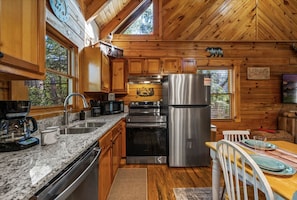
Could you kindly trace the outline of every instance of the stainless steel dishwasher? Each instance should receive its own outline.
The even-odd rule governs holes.
[[[49,182],[30,199],[43,200],[79,200],[83,199],[94,200],[98,200],[98,174],[99,160],[100,150],[98,142],[96,142],[76,159],[76,160],[69,165],[60,173]]]

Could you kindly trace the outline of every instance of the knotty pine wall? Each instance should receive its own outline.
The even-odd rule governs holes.
[[[240,69],[240,98],[241,104],[240,108],[241,116],[241,121],[237,122],[222,120],[224,121],[212,121],[213,124],[217,125],[218,131],[230,129],[256,129],[260,128],[269,129],[277,129],[277,117],[281,112],[289,110],[297,110],[297,105],[291,104],[281,104],[281,75],[284,73],[297,73],[297,53],[291,49],[292,43],[288,42],[203,42],[173,41],[115,41],[114,44],[124,49],[124,56],[128,59],[132,57],[157,57],[161,58],[176,57],[181,59],[186,58],[196,58],[198,66],[208,65],[205,61],[208,55],[205,51],[206,47],[221,47],[224,53],[224,57],[214,59],[221,59],[223,64],[224,60],[237,59],[243,60]],[[247,67],[270,67],[270,79],[266,80],[247,80]],[[129,93],[130,98],[134,96]],[[215,58],[209,58],[210,61]]]

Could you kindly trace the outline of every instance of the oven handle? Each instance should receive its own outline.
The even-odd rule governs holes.
[[[166,129],[167,128],[167,124],[165,123],[126,123],[126,128],[162,128]]]
[[[58,197],[55,198],[55,200],[62,200],[66,198],[64,197],[67,197],[79,186],[81,182],[85,180],[85,179],[88,175],[93,169],[96,164],[97,164],[98,160],[101,150],[99,147],[95,147],[94,146],[93,151],[96,151],[96,155],[95,156],[91,162],[88,166],[77,178],[77,179],[72,182],[65,190],[60,193]]]

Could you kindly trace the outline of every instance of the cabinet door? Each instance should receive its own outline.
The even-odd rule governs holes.
[[[181,66],[180,65],[180,59],[178,58],[163,58],[162,61],[162,70],[164,74],[179,73],[180,71]]]
[[[106,151],[101,153],[99,161],[99,179],[98,177],[99,183],[99,187],[98,191],[99,193],[98,195],[100,200],[104,200],[107,199],[112,182],[111,172],[112,174],[111,167],[111,149],[109,148],[110,149]]]
[[[109,92],[110,90],[110,66],[109,57],[107,56],[102,53],[101,54],[102,57],[101,62],[102,66],[101,77],[101,91],[105,92]]]
[[[114,129],[114,134],[112,145],[112,163],[113,167],[112,177],[114,178],[116,174],[117,170],[118,169],[120,165],[121,155],[121,131],[122,130],[118,129],[122,127],[119,125]]]
[[[182,60],[182,73],[196,73],[197,69],[197,64],[196,59],[186,58]]]
[[[122,150],[121,152],[122,156],[121,157],[125,158],[126,156],[126,124],[125,120],[122,120],[121,125],[122,123],[121,129],[122,127]]]
[[[145,62],[145,72],[148,74],[159,74],[161,72],[160,61],[159,59],[154,59],[148,58],[150,59],[146,59]]]
[[[140,75],[144,73],[143,71],[144,67],[144,63],[145,63],[144,59],[129,59],[128,62],[128,67],[129,75],[134,75],[132,74]]]
[[[83,91],[88,92],[94,92],[101,91],[101,53],[99,48],[98,48],[87,47],[82,50],[80,59],[81,63],[81,67],[79,68],[83,71],[81,71],[81,76],[80,76],[82,83],[83,87]]]
[[[44,62],[45,64],[45,0],[0,0],[0,61],[1,71],[12,74],[17,78],[26,79],[44,79],[45,69]],[[13,76],[8,76],[12,79],[13,79]]]
[[[112,69],[112,89],[111,87],[112,92],[116,93],[125,94],[127,93],[127,83],[126,60],[124,59],[114,59],[111,61]]]
[[[104,200],[107,199],[108,194],[112,183],[112,153],[111,146],[112,132],[108,131],[101,139],[100,137],[99,144],[101,149],[101,153],[99,159],[99,174],[98,181],[99,186],[98,190],[99,194],[98,195],[100,200]]]

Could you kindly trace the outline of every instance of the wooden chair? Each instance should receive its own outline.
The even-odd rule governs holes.
[[[224,130],[226,131],[222,131],[224,138],[224,139],[234,142],[239,142],[244,139],[249,139],[250,132],[247,130]]]
[[[229,200],[236,200],[243,199],[245,200],[252,199],[259,200],[259,190],[263,192],[267,200],[274,200],[273,192],[266,178],[263,173],[259,167],[250,156],[241,148],[233,142],[223,139],[218,142],[216,146],[217,150],[218,158],[223,172],[225,184],[227,195]],[[248,186],[253,188],[253,195],[251,198],[251,193],[252,192],[248,193]]]

